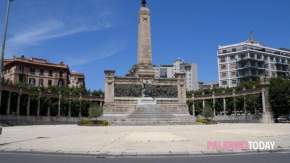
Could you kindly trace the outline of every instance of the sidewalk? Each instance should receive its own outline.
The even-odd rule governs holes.
[[[275,141],[275,152],[288,150],[290,147],[290,124],[219,124],[217,125],[208,125],[164,126],[119,126],[97,127],[81,127],[74,125],[44,126],[7,127],[3,127],[3,132],[0,138],[0,151],[10,152],[9,151],[41,153],[60,154],[104,155],[120,156],[123,155],[133,156],[140,155],[183,155],[206,154],[224,154],[235,153],[232,151],[207,151],[207,141]],[[254,152],[252,151],[236,151],[239,152]]]

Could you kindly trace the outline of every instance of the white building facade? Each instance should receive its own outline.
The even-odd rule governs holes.
[[[175,73],[184,72],[186,73],[186,89],[189,90],[197,90],[199,89],[198,82],[198,67],[196,63],[191,62],[187,63],[183,61],[183,60],[179,58],[173,62],[173,65],[164,65],[154,66],[153,69],[157,78],[174,78]]]
[[[224,46],[220,46],[217,53],[218,61],[219,83],[220,87],[235,87],[243,82],[260,80],[260,76],[264,76],[265,78],[278,77],[288,78],[289,76],[290,53],[289,49],[282,48],[278,49],[265,46],[254,40],[251,33],[251,39],[240,43]]]

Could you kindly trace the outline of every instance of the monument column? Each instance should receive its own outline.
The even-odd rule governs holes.
[[[115,75],[115,71],[111,71],[107,70],[105,72],[105,103],[114,103],[114,91]]]
[[[186,73],[176,73],[175,76],[176,80],[177,78],[178,96],[178,103],[182,104],[186,104],[186,86],[185,88],[186,81],[185,77]]]
[[[142,76],[154,76],[155,74],[153,70],[152,61],[152,57],[151,40],[151,36],[150,17],[150,9],[145,6],[146,5],[146,1],[142,1],[142,6],[139,11],[138,21],[138,53],[137,68],[135,76],[137,77]]]

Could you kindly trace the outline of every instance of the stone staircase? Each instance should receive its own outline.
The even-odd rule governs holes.
[[[153,104],[142,104],[144,105],[140,105],[130,114],[129,114],[125,121],[121,122],[121,124],[119,123],[119,125],[168,125],[183,124],[192,124],[192,122],[183,122],[178,118],[173,115],[157,105]],[[114,124],[117,125],[118,125],[118,124]]]

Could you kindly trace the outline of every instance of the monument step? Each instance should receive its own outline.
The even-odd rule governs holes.
[[[135,126],[142,126],[145,125],[143,126],[153,125],[151,126],[160,125],[164,126],[169,125],[188,125],[197,124],[199,123],[191,122],[181,122],[165,121],[160,121],[158,122],[130,122],[114,123],[110,124],[112,125],[116,125],[116,126],[120,125]]]
[[[135,115],[131,115],[127,117],[130,118],[173,118],[173,116],[147,116],[137,115],[139,116]]]

